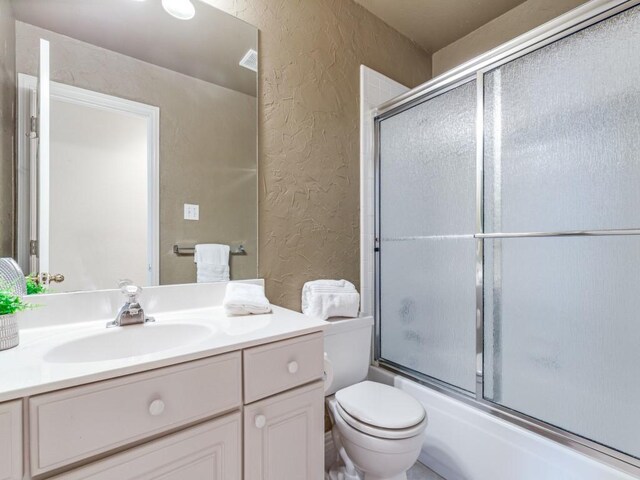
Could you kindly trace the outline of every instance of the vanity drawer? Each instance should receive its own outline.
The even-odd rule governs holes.
[[[22,451],[22,400],[18,400],[0,404],[0,480],[18,480],[22,479],[22,468],[23,464]]]
[[[34,397],[29,401],[31,458],[32,474],[36,475],[143,439],[198,420],[241,406],[241,360],[239,352],[228,354],[101,382]]]
[[[56,477],[51,480],[131,480],[135,479],[190,480],[206,479],[211,480],[241,480],[241,460],[242,456],[241,435],[241,420],[240,413],[236,412],[145,444],[89,464]]]
[[[249,403],[318,379],[322,378],[324,366],[324,345],[322,332],[318,332],[283,341],[268,344],[244,350],[244,381],[245,403]]]

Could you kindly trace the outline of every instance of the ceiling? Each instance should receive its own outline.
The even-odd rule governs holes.
[[[432,53],[453,42],[513,8],[526,0],[354,0],[360,4],[389,25],[419,45],[427,52]]]
[[[249,48],[257,50],[258,29],[205,3],[194,1],[196,16],[188,21],[175,19],[164,11],[159,0],[138,1],[126,0],[11,0],[16,19],[88,43],[256,97],[257,80],[255,72],[237,65]]]

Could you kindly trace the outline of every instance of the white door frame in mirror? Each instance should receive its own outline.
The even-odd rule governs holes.
[[[50,218],[49,202],[50,196],[50,104],[51,97],[50,92],[51,85],[50,76],[50,45],[48,41],[41,38],[40,43],[38,76],[37,81],[36,102],[37,106],[35,123],[31,117],[31,131],[28,137],[36,139],[36,153],[29,156],[31,160],[35,159],[35,163],[37,175],[32,175],[31,184],[36,186],[32,190],[32,208],[36,208],[37,215],[32,215],[32,222],[36,222],[36,228],[32,231],[37,233],[38,245],[44,245],[48,248],[38,249],[38,271],[43,272],[49,272]]]
[[[55,82],[50,82],[50,98],[106,110],[122,112],[144,118],[147,126],[148,210],[148,285],[159,285],[159,119],[160,113],[158,107]],[[38,271],[37,257],[30,253],[30,242],[37,238],[32,222],[36,206],[34,201],[35,195],[31,172],[35,165],[34,140],[30,138],[31,122],[31,107],[37,91],[37,77],[19,73],[18,77],[17,120],[17,166],[18,173],[17,184],[18,188],[17,201],[17,261],[25,271]]]

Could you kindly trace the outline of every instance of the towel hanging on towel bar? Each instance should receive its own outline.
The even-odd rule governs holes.
[[[190,246],[175,244],[173,246],[173,254],[180,256],[193,256],[195,252],[195,245]],[[239,244],[238,246],[234,248],[232,247],[230,251],[230,255],[248,255],[243,245]]]

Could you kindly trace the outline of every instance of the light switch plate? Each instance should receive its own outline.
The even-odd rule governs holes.
[[[187,220],[199,220],[199,205],[195,204],[184,204],[184,219]]]

